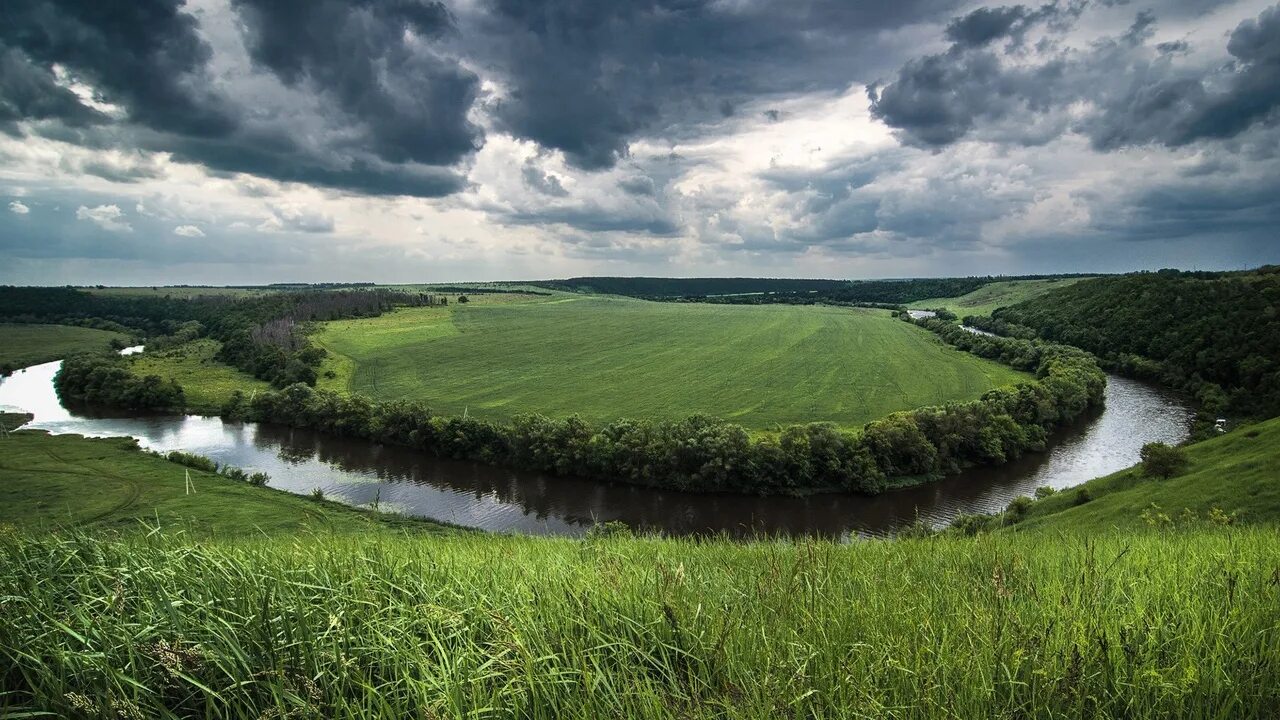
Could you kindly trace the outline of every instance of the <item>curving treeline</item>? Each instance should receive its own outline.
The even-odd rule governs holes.
[[[1037,374],[1036,381],[990,390],[978,400],[895,413],[851,432],[825,422],[790,426],[775,436],[752,436],[742,426],[699,414],[679,420],[620,420],[594,426],[576,416],[560,419],[524,414],[505,424],[469,417],[437,415],[419,402],[380,403],[297,384],[278,392],[259,393],[250,401],[238,394],[223,410],[223,415],[312,429],[341,436],[412,447],[437,455],[555,474],[686,490],[783,493],[830,489],[869,493],[930,481],[975,465],[1001,464],[1031,450],[1043,449],[1048,431],[1073,421],[1101,402],[1106,379],[1091,355],[1071,347],[1035,341],[977,336],[938,320],[917,321],[956,347]]]

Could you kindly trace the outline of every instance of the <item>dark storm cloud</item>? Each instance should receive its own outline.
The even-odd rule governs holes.
[[[216,84],[207,76],[211,50],[180,0],[132,0],[124,4],[92,0],[14,0],[5,6],[0,36],[0,130],[18,135],[22,121],[39,123],[26,131],[89,148],[140,149],[172,153],[176,159],[203,164],[215,173],[243,173],[374,195],[445,196],[466,185],[453,165],[475,150],[480,133],[465,117],[474,100],[477,79],[455,62],[438,56],[427,47],[450,29],[448,16],[439,4],[398,0],[394,2],[237,3],[253,60],[287,84],[315,92],[332,115],[316,118],[326,132],[300,133],[293,116],[267,108],[237,103],[233,89]],[[124,112],[118,119],[88,106],[54,77],[55,64]],[[111,171],[96,173],[112,180]]]
[[[1186,42],[1178,41],[1147,47],[1158,19],[1150,10],[1140,10],[1127,30],[1111,40],[1096,43],[1086,50],[1053,52],[1034,62],[1006,62],[1001,52],[985,47],[996,37],[1007,36],[1028,14],[1019,6],[986,13],[978,10],[950,24],[947,34],[954,42],[946,52],[908,60],[888,84],[868,86],[873,115],[898,131],[905,142],[934,149],[971,137],[1028,145],[1046,142],[1055,133],[1073,128],[1087,135],[1095,148],[1104,151],[1153,142],[1174,147],[1202,140],[1233,138],[1256,124],[1274,124],[1280,102],[1280,6],[1267,9],[1257,18],[1243,21],[1231,34],[1226,49],[1235,60],[1226,68],[1185,69],[1170,63],[1166,56],[1186,51]],[[1096,109],[1078,121],[1067,122],[1068,107],[1083,101]],[[1023,132],[1038,123],[1043,132]]]
[[[438,55],[427,48],[454,30],[450,16],[442,3],[408,0],[232,0],[247,30],[249,51],[254,61],[275,73],[286,85],[310,85],[367,130],[368,146],[384,161],[395,163],[410,161],[432,165],[451,165],[472,152],[481,143],[480,130],[465,117],[477,94],[478,78],[454,60]]]
[[[236,124],[210,95],[200,90],[201,83],[191,81],[201,72],[211,55],[208,45],[197,35],[195,18],[181,11],[182,0],[133,0],[121,3],[92,0],[7,0],[0,28],[0,44],[6,46],[6,73],[26,62],[28,67],[15,70],[29,78],[43,78],[42,90],[62,109],[58,116],[83,122],[85,109],[71,106],[65,93],[50,89],[46,73],[53,64],[62,65],[126,108],[131,120],[160,130],[211,137],[229,132]],[[30,99],[23,117],[33,117]],[[6,81],[6,101],[14,100]],[[33,116],[51,117],[48,111]]]
[[[484,14],[470,18],[479,36],[485,38],[483,53],[512,90],[493,110],[503,129],[546,147],[561,150],[573,165],[589,170],[609,167],[626,154],[630,139],[644,132],[680,133],[683,126],[719,120],[741,100],[770,95],[845,88],[863,73],[876,73],[884,51],[882,34],[947,13],[958,4],[951,0],[910,0],[892,3],[852,3],[841,0],[808,0],[790,3],[725,3],[712,0],[622,0],[614,2],[491,0]]]

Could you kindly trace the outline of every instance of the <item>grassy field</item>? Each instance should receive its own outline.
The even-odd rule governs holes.
[[[1280,536],[1274,529],[1227,528],[1186,534],[1148,533],[1093,538],[1010,535],[854,544],[658,540],[621,537],[576,541],[462,534],[410,539],[383,534],[193,542],[164,534],[115,540],[75,534],[0,533],[0,658],[5,664],[0,712],[42,711],[65,717],[660,718],[1263,718],[1280,706],[1280,591],[1274,583]]]
[[[189,411],[214,415],[236,389],[249,393],[270,388],[269,384],[246,373],[217,361],[214,357],[220,348],[216,340],[203,339],[168,349],[140,354],[130,358],[131,369],[137,375],[155,374],[178,382],[184,390]]]
[[[15,369],[58,359],[77,352],[108,349],[112,340],[128,341],[126,335],[108,331],[63,325],[17,324],[0,323],[0,368],[6,367]]]
[[[969,315],[989,315],[997,308],[1015,304],[1031,298],[1040,296],[1057,288],[1065,287],[1087,278],[1063,278],[1059,279],[1010,281],[991,283],[968,294],[952,298],[931,298],[910,303],[908,307],[918,309],[944,307],[962,318]]]
[[[333,355],[323,369],[335,373],[320,386],[363,394],[378,400],[409,398],[424,401],[440,412],[498,418],[532,410],[555,417],[576,413],[595,421],[624,417],[681,417],[701,411],[757,429],[773,429],[776,425],[824,420],[855,427],[896,410],[975,398],[987,389],[1028,378],[1003,366],[948,348],[927,331],[891,319],[885,312],[821,307],[671,304],[602,297],[498,298],[491,301],[437,308],[407,308],[378,318],[328,323],[313,338]]]
[[[337,503],[318,501],[188,468],[138,450],[132,440],[123,438],[91,439],[75,435],[52,436],[40,431],[18,431],[0,437],[0,524],[31,530],[72,527],[129,531],[160,527],[217,536],[295,534],[302,532],[366,532],[395,527],[419,530],[440,528],[432,523],[360,511]],[[196,492],[188,494],[186,482],[188,475]]]
[[[1150,524],[1171,525],[1185,524],[1193,516],[1202,521],[1216,509],[1245,523],[1280,523],[1280,417],[1189,446],[1187,450],[1191,465],[1184,474],[1164,481],[1145,477],[1137,467],[1087,482],[1082,486],[1093,500],[1077,506],[1077,489],[1070,489],[1033,504],[1024,521],[1013,527],[1017,530],[1084,531],[1096,532],[1144,527]],[[1168,523],[1158,518],[1161,512],[1168,518]]]

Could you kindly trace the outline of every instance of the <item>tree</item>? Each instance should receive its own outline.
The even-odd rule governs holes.
[[[457,301],[460,303],[468,303],[469,301],[468,297],[466,295],[462,295],[458,297]]]
[[[1140,454],[1143,472],[1147,476],[1167,479],[1179,474],[1185,469],[1189,462],[1185,452],[1182,448],[1174,447],[1161,442],[1154,442],[1144,445],[1141,449]]]

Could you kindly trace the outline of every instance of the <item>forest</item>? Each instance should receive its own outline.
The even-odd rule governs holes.
[[[1007,335],[1033,337],[1073,345],[1095,353],[1105,368],[1187,391],[1195,396],[1206,412],[1263,418],[1280,415],[1280,266],[1267,266],[1252,271],[1217,273],[1166,270],[1088,280],[995,312],[991,319],[965,318],[968,324]]]

